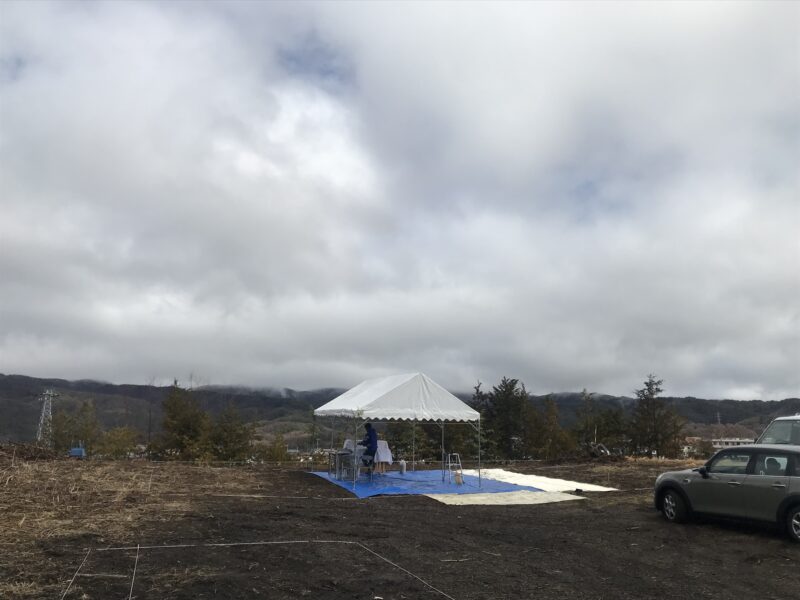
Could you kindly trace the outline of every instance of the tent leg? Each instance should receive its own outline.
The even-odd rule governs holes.
[[[440,423],[441,431],[441,455],[442,463],[441,461],[442,477],[442,482],[446,481],[445,480],[445,456],[444,433],[444,422]]]
[[[412,471],[415,471],[415,422],[412,421]]]
[[[480,488],[482,483],[481,472],[481,421],[479,415],[478,422],[478,468],[479,484]]]
[[[357,418],[354,422],[353,455],[352,453],[353,463],[353,488],[355,489],[357,481],[358,471],[359,470],[357,461],[356,442],[357,437],[358,433],[358,421]]]

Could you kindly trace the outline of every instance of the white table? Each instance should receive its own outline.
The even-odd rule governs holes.
[[[376,453],[374,459],[375,464],[384,463],[389,465],[393,464],[393,456],[386,440],[378,440]],[[366,447],[355,444],[352,439],[346,439],[343,446],[343,450],[348,450],[352,452],[355,449],[357,461],[359,460]]]

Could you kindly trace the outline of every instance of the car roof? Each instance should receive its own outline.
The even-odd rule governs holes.
[[[775,421],[784,420],[800,420],[800,414],[795,414],[797,415],[793,415],[778,417],[774,419]]]
[[[735,446],[719,450],[757,450],[780,451],[796,453],[800,453],[800,445],[794,444],[750,444],[748,445]]]

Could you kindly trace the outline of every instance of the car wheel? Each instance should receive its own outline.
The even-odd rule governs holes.
[[[791,539],[796,542],[800,542],[800,505],[797,505],[789,509],[786,520],[787,530]]]
[[[665,492],[662,499],[662,511],[664,516],[667,521],[678,523],[685,522],[687,515],[687,509],[685,501],[679,493],[671,489]]]

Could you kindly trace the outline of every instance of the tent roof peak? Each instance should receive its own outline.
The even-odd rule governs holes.
[[[348,417],[369,420],[457,421],[479,421],[480,414],[421,372],[412,372],[385,377],[368,379],[314,411],[315,416]]]

